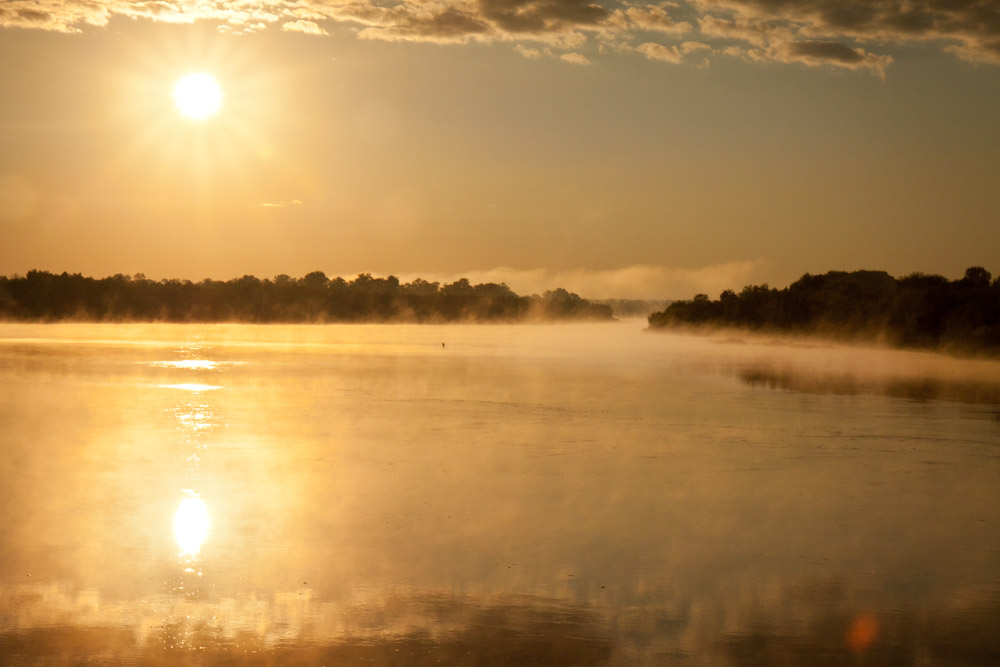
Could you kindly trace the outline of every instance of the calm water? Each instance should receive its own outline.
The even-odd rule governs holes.
[[[576,326],[370,326],[0,325],[0,664],[278,665],[553,665],[1000,664],[1000,363],[956,360],[927,354],[650,334],[634,323]]]

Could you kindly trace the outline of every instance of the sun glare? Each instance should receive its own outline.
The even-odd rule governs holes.
[[[174,85],[173,96],[177,107],[181,114],[189,119],[198,121],[203,120],[215,114],[220,110],[222,102],[222,92],[215,78],[210,74],[202,72],[185,75]]]
[[[178,545],[181,549],[182,555],[196,556],[199,552],[209,530],[209,519],[206,505],[202,499],[195,497],[185,497],[181,502],[175,514],[174,521],[174,534]]]

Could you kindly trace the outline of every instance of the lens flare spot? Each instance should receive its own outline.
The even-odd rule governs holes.
[[[174,535],[182,555],[197,555],[207,535],[210,524],[206,505],[201,498],[193,497],[187,497],[182,500],[175,514],[174,521]]]
[[[878,634],[879,624],[875,616],[869,613],[858,614],[853,621],[847,633],[846,640],[849,649],[855,653],[861,653],[868,649]]]

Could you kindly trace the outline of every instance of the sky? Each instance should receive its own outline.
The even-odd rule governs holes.
[[[684,0],[656,3],[573,0],[151,0],[5,0],[0,6],[0,275],[36,269],[96,276],[142,273],[151,278],[216,279],[325,271],[330,277],[366,273],[443,281],[504,282],[523,294],[561,286],[589,297],[676,299],[764,282],[781,287],[810,271],[881,269],[898,276],[918,271],[956,278],[974,264],[1000,274],[1000,0]],[[218,113],[197,121],[179,112],[173,94],[176,82],[191,72],[210,73],[223,94]]]

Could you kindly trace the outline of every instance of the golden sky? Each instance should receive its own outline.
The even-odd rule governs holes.
[[[502,280],[524,293],[561,285],[593,297],[681,298],[763,280],[781,286],[806,272],[873,267],[899,275],[919,270],[957,277],[971,264],[1000,272],[1000,6],[996,0],[681,0],[661,3],[540,0],[149,1],[7,0],[0,8],[0,274],[37,269],[100,276],[117,273],[195,279],[324,271],[332,276],[368,272],[405,278]],[[173,97],[174,84],[191,72],[210,73],[222,91],[220,111],[199,121],[179,113]]]

